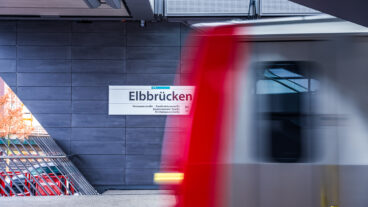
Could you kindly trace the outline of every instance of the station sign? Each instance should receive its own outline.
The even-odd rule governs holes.
[[[109,115],[185,115],[189,114],[194,96],[194,86],[109,86],[109,109],[108,111]]]

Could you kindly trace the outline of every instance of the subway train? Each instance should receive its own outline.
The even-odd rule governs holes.
[[[155,180],[165,189],[171,189],[176,198],[176,207],[312,207],[363,207],[368,206],[368,64],[368,29],[358,25],[331,17],[309,17],[285,18],[278,20],[261,20],[216,26],[212,25],[201,25],[190,35],[183,53],[181,72],[177,79],[177,84],[195,86],[195,92],[190,115],[183,116],[172,116],[167,118],[167,127],[163,145],[161,171],[155,175]]]

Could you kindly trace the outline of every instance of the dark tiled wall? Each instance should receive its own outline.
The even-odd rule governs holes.
[[[91,183],[100,189],[111,188],[142,188],[153,187],[152,174],[159,169],[160,155],[166,116],[108,116],[108,85],[173,85],[175,74],[180,65],[181,47],[188,29],[178,23],[152,23],[143,28],[139,27],[139,23],[103,22],[94,22],[86,23],[66,21],[1,21],[0,26],[0,75],[14,90],[25,104],[50,134],[69,155],[73,155],[73,161],[85,175]]]

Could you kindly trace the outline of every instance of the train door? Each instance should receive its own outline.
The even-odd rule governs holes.
[[[257,130],[255,136],[258,141],[260,162],[259,171],[259,206],[306,206],[314,206],[312,201],[313,177],[313,166],[309,163],[313,162],[313,141],[312,131],[313,125],[313,109],[312,104],[313,96],[317,93],[319,83],[314,72],[316,66],[310,62],[300,61],[274,61],[270,62],[260,62],[255,68],[255,81],[254,89],[256,102],[255,106],[256,116],[256,126]]]

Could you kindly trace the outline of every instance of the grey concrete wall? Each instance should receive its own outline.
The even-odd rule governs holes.
[[[140,28],[138,23],[106,22],[39,21],[0,21],[0,76],[11,86],[18,96],[67,154],[74,155],[72,160],[94,186],[100,189],[111,188],[149,188],[153,186],[153,173],[157,171],[160,163],[160,155],[165,122],[165,116],[108,116],[108,85],[168,85],[173,84],[175,74],[180,65],[181,49],[187,28],[177,23],[148,23],[146,28]]]

